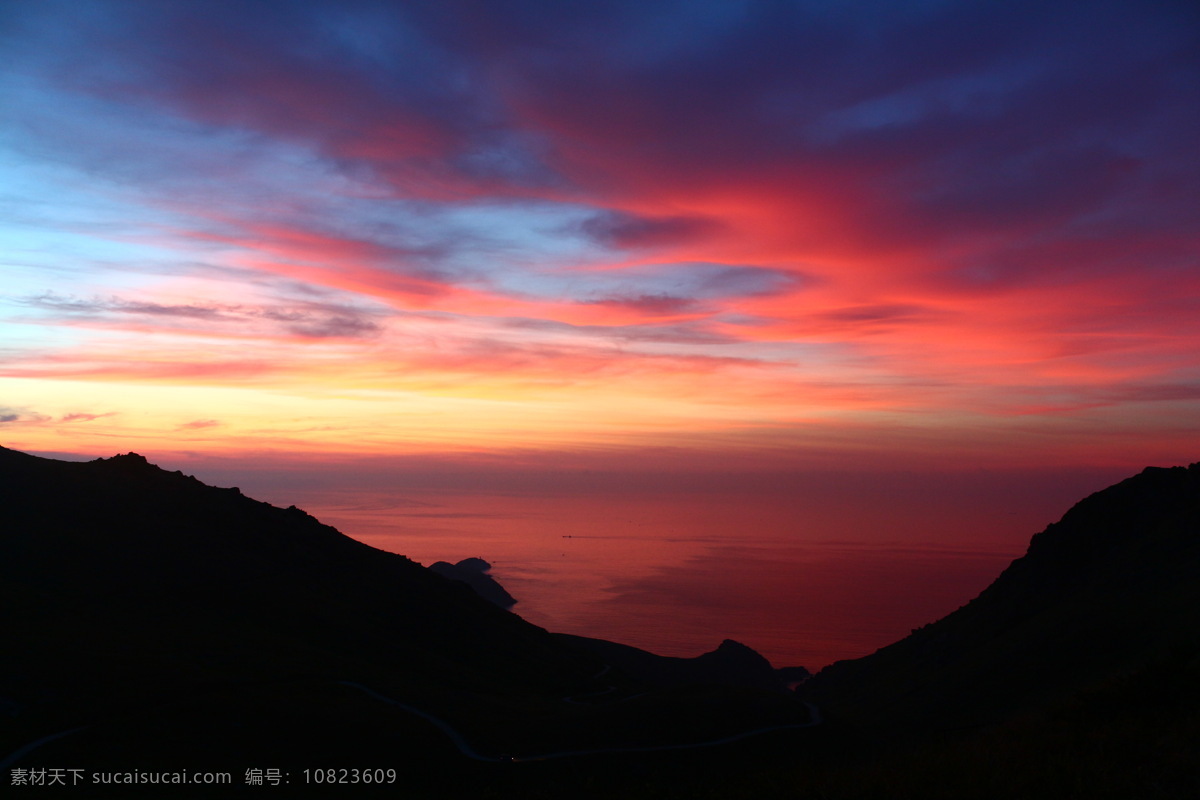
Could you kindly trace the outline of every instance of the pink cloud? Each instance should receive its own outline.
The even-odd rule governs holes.
[[[102,418],[114,416],[116,412],[109,412],[101,414],[79,413],[72,413],[62,416],[59,422],[89,422]]]
[[[178,430],[198,430],[221,426],[222,423],[216,420],[206,419],[204,420],[197,420],[185,423],[178,426]]]

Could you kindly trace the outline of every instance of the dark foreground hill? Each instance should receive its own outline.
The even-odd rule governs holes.
[[[467,794],[473,768],[481,785],[495,786],[493,771],[530,757],[572,751],[625,749],[706,742],[765,727],[806,723],[809,711],[801,702],[776,692],[722,686],[653,687],[628,676],[585,649],[571,646],[413,561],[359,544],[295,508],[281,509],[155,466],[134,453],[80,464],[44,459],[0,448],[0,630],[5,638],[0,666],[0,755],[6,770],[39,768],[231,770],[240,784],[247,769],[302,769],[381,766],[400,770],[409,792]]]
[[[771,666],[732,642],[690,663],[617,645],[550,634],[413,562],[357,543],[295,508],[281,509],[156,468],[134,454],[84,463],[51,461],[0,448],[0,783],[16,780],[14,770],[155,771],[229,771],[231,787],[143,787],[152,797],[333,796],[382,793],[392,797],[867,798],[1155,798],[1200,796],[1200,487],[1200,467],[1149,470],[1084,500],[1033,540],[1029,550],[972,603],[867,658],[832,665],[801,686],[802,696],[821,706],[825,723],[813,726],[808,707],[773,688]],[[382,786],[317,784],[315,775],[344,780],[367,768],[393,771]],[[70,796],[134,796],[130,786],[75,786]],[[267,785],[245,784],[256,769]]]
[[[840,768],[830,797],[1010,798],[1200,798],[1200,463],[1188,467],[1152,468],[1084,499],[1032,540],[1025,556],[1014,561],[984,592],[956,612],[867,657],[828,666],[803,686],[801,694],[820,704],[833,730],[847,732],[863,754]]]
[[[1013,562],[983,593],[959,610],[868,657],[830,665],[808,683],[805,693],[856,725],[888,735],[957,730],[986,725],[1174,655],[1200,652],[1200,463],[1187,468],[1152,468],[1079,502],[1060,520],[1032,538],[1027,554]]]

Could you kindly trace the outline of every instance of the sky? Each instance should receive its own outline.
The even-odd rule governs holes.
[[[134,450],[164,461],[280,475],[423,471],[486,481],[516,470],[533,483],[576,472],[634,486],[699,474],[747,483],[788,473],[953,473],[978,468],[1041,476],[1040,470],[1126,470],[1196,461],[1200,438],[1200,13],[1192,2],[562,2],[451,0],[396,2],[43,2],[0,6],[0,444],[36,452],[98,457]]]

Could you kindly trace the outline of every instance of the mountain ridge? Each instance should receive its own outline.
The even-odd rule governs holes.
[[[856,726],[885,735],[989,726],[1055,697],[1065,696],[1183,651],[1200,650],[1200,462],[1186,467],[1152,467],[1083,499],[1032,539],[1025,555],[1013,561],[985,590],[961,608],[864,658],[837,662],[820,671],[802,687],[803,695]]]
[[[790,697],[727,686],[659,690],[608,666],[603,660],[480,598],[469,586],[440,576],[409,559],[357,542],[293,506],[285,510],[150,464],[136,453],[85,462],[55,461],[3,449],[0,458],[0,624],[20,644],[0,665],[0,708],[10,709],[13,724],[0,729],[0,756],[64,729],[81,731],[49,747],[112,760],[116,744],[169,761],[187,748],[165,746],[171,737],[182,737],[199,753],[215,745],[188,738],[200,719],[252,753],[280,752],[286,740],[289,763],[316,747],[345,747],[333,732],[352,718],[384,736],[401,736],[407,752],[435,759],[453,756],[455,738],[491,758],[515,754],[708,741],[770,726],[808,721],[806,706]],[[250,725],[240,705],[263,707],[253,724],[267,732],[248,741],[237,731]],[[312,705],[329,716],[328,726],[314,729],[304,710]],[[160,725],[169,725],[170,737],[151,734]],[[433,720],[454,738],[427,729]]]
[[[297,767],[336,762],[405,765],[405,790],[417,797],[558,796],[565,779],[576,797],[605,797],[643,785],[646,796],[797,797],[940,797],[1185,796],[1199,786],[1191,757],[1200,739],[1196,697],[1200,665],[1200,466],[1151,468],[1085,498],[1031,539],[1029,548],[976,597],[958,610],[865,658],[834,663],[797,687],[798,699],[773,687],[770,666],[744,646],[728,642],[698,659],[668,659],[618,644],[548,633],[410,560],[354,541],[295,507],[282,509],[156,466],[133,453],[87,462],[56,461],[0,448],[0,621],[12,645],[0,665],[0,754],[26,765],[30,746],[44,763],[126,768],[132,752],[147,769],[253,763]],[[585,753],[559,769],[534,767],[525,758]],[[728,669],[764,683],[734,687]],[[818,705],[826,722],[818,727],[802,701]],[[1074,762],[1055,760],[1059,751],[1077,754]]]

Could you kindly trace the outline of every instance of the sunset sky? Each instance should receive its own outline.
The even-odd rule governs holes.
[[[666,473],[705,471],[757,475],[885,463],[926,470],[1106,467],[1115,471],[1195,460],[1200,452],[1200,16],[1191,2],[459,2],[43,2],[5,3],[0,28],[0,444],[30,451],[96,456],[136,449],[159,461],[238,458],[262,465],[381,463],[426,458],[429,464]]]

